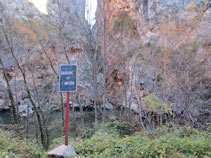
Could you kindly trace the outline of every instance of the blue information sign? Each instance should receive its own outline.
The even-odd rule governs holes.
[[[61,65],[60,68],[59,84],[59,88],[60,92],[73,92],[77,91],[77,65]]]

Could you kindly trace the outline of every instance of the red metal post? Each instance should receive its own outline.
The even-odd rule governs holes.
[[[67,97],[66,101],[67,99],[66,106],[66,121],[65,134],[65,145],[68,146],[68,138],[69,124],[69,104],[70,92],[67,92]]]

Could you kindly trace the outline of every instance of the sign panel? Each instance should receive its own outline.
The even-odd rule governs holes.
[[[73,92],[77,91],[77,65],[61,65],[60,68],[59,84],[59,88],[60,92]]]

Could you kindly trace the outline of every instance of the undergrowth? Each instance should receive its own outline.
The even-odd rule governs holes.
[[[19,138],[17,138],[16,134],[12,132],[6,131],[2,131],[4,130],[0,129],[0,158],[46,158],[45,151],[44,153],[40,146],[35,141],[29,140],[22,140]]]
[[[97,130],[93,136],[88,139],[75,141],[73,144],[79,156],[85,158],[85,157],[94,158],[207,158],[211,157],[211,137],[210,132],[206,131],[201,131],[187,127],[181,127],[171,128],[163,127],[153,131],[139,132],[132,136],[128,135],[121,136],[118,132],[109,132],[103,129],[101,130]]]
[[[107,123],[105,125],[101,124],[97,124],[92,128],[89,129],[87,128],[80,131],[80,135],[74,140],[70,138],[69,142],[75,149],[77,153],[77,157],[82,158],[151,158],[207,158],[211,157],[211,135],[210,128],[206,128],[208,129],[203,131],[189,127],[181,127],[179,126],[158,128],[154,130],[144,131],[134,133],[133,129],[130,124],[125,122],[121,123],[116,121]],[[42,150],[40,145],[33,141],[21,140],[16,137],[14,133],[8,131],[4,131],[0,129],[0,158],[42,158],[46,157],[46,153]],[[54,139],[50,150],[55,148],[64,143],[64,137]]]

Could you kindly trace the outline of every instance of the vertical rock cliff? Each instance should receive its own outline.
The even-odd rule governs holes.
[[[188,60],[185,56],[182,56],[188,52],[195,54],[191,58],[191,59],[200,72],[203,73],[199,65],[204,63],[204,69],[206,69],[206,77],[211,78],[210,66],[211,34],[211,0],[122,0],[99,0],[98,2],[97,17],[99,33],[100,33],[99,40],[102,51],[103,49],[103,41],[104,17],[106,18],[107,54],[109,66],[108,71],[108,85],[109,101],[118,105],[126,105],[123,92],[124,92],[124,84],[127,88],[127,99],[135,110],[137,110],[139,100],[137,97],[142,96],[142,98],[151,94],[155,95],[162,99],[165,102],[175,102],[174,106],[185,107],[185,98],[181,97],[183,92],[179,92],[172,88],[175,82],[176,74],[172,74],[178,70],[169,67],[176,65],[176,60],[180,57],[184,62]],[[172,77],[168,77],[167,70],[172,69],[171,75]],[[200,82],[194,77],[190,77],[195,83]],[[106,14],[103,14],[103,5],[105,6]],[[190,90],[193,85],[192,85],[187,84]],[[192,64],[193,72],[196,70]],[[186,71],[190,71],[188,67]],[[177,107],[176,111],[180,111]],[[188,82],[187,80],[182,83]]]
[[[91,72],[92,70],[88,56],[84,53],[83,46],[85,39],[84,30],[89,29],[85,16],[85,0],[49,0],[47,5],[48,15],[41,14],[33,5],[26,0],[14,0],[16,1],[8,0],[0,0],[1,4],[1,7],[4,7],[4,14],[10,16],[10,23],[13,29],[19,33],[13,35],[14,51],[21,63],[23,67],[25,67],[26,75],[28,83],[33,92],[35,89],[31,73],[33,68],[36,85],[40,87],[39,91],[40,103],[46,105],[46,109],[50,109],[55,108],[57,104],[60,104],[60,99],[58,93],[58,83],[56,75],[59,75],[59,66],[62,64],[66,64],[69,62],[75,64],[76,62],[78,65],[78,92],[84,92],[91,90]],[[4,66],[6,70],[11,77],[10,83],[13,92],[17,97],[18,110],[21,115],[27,115],[27,107],[30,103],[25,91],[22,75],[21,74],[16,66],[16,62],[5,49],[1,49],[0,56],[4,63]],[[9,102],[6,90],[6,86],[3,75],[0,73],[0,110],[8,109]],[[7,47],[3,34],[0,31],[1,44],[2,48]],[[46,54],[53,64],[50,67],[50,61],[46,58]],[[51,104],[49,104],[49,100],[52,96]],[[34,55],[28,58],[27,54]],[[33,112],[30,108],[30,113]],[[51,70],[53,66],[54,70]],[[69,61],[67,59],[68,56]]]

